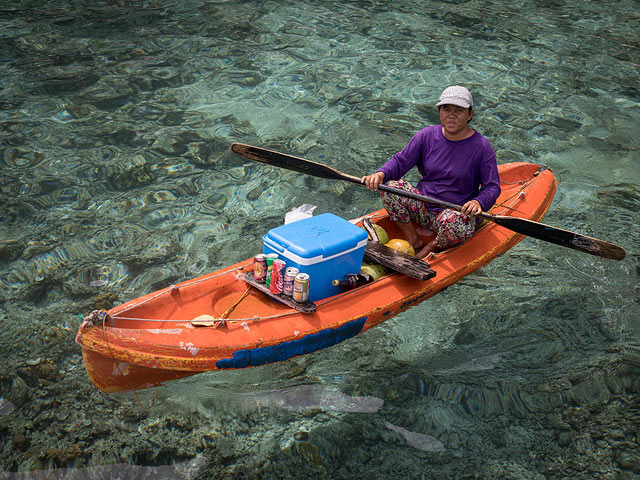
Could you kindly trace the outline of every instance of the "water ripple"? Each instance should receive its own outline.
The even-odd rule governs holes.
[[[638,337],[639,151],[637,6],[632,2],[534,2],[443,1],[435,2],[254,2],[248,7],[232,1],[145,2],[139,9],[99,0],[86,9],[49,1],[36,8],[20,0],[2,6],[0,38],[3,79],[0,103],[0,297],[5,374],[0,377],[0,397],[14,404],[1,467],[8,472],[50,467],[67,443],[55,442],[60,429],[85,442],[78,463],[172,463],[204,450],[213,454],[206,473],[211,477],[250,476],[260,464],[266,478],[286,475],[288,467],[303,475],[449,478],[459,476],[533,478],[538,471],[559,478],[570,477],[585,464],[603,479],[616,468],[608,430],[625,428],[628,405],[621,401],[616,416],[595,418],[602,407],[638,385],[615,369],[621,345]],[[467,84],[477,100],[473,126],[491,140],[500,163],[520,161],[548,164],[561,181],[545,222],[623,244],[628,258],[615,264],[527,237],[507,254],[420,305],[347,342],[302,358],[241,372],[205,375],[175,386],[190,397],[168,389],[160,413],[150,410],[132,422],[127,410],[140,411],[134,397],[110,397],[119,419],[117,446],[90,408],[77,423],[68,412],[77,410],[77,392],[98,404],[105,399],[93,398],[72,337],[78,315],[103,302],[122,301],[241,260],[261,250],[262,234],[280,224],[289,209],[307,202],[350,219],[379,207],[376,194],[346,183],[308,177],[241,158],[229,151],[232,141],[255,144],[309,158],[355,175],[373,172],[424,125],[439,122],[436,99],[446,84]],[[51,364],[25,365],[24,358],[46,358],[64,370],[64,378],[36,378],[37,369]],[[240,392],[247,411],[224,409],[236,398],[221,392]],[[559,446],[558,432],[581,440]],[[222,387],[202,392],[202,377]]]

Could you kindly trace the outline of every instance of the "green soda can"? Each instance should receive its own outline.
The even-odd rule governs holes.
[[[278,258],[278,254],[272,253],[266,255],[266,259],[267,269],[265,280],[265,287],[270,288],[272,274],[273,268],[273,261]]]

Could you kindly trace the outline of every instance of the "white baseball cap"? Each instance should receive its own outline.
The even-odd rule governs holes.
[[[447,88],[443,91],[436,106],[440,106],[446,104],[450,104],[459,106],[465,108],[473,107],[473,97],[467,88],[456,85]]]

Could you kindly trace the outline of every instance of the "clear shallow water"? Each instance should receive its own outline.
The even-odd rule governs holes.
[[[170,475],[208,478],[284,477],[465,478],[628,478],[639,473],[637,337],[640,332],[638,292],[640,217],[638,46],[639,15],[635,2],[360,2],[228,2],[52,3],[17,2],[0,8],[1,86],[0,348],[6,363],[1,377],[0,436],[4,471],[66,467],[95,476],[125,468],[176,464]],[[262,233],[281,223],[286,210],[306,202],[351,219],[375,208],[376,198],[363,188],[275,170],[237,158],[228,148],[236,141],[287,151],[357,175],[373,171],[424,125],[439,121],[434,104],[443,87],[455,83],[467,84],[478,102],[474,126],[492,141],[500,162],[529,161],[549,165],[562,182],[544,222],[618,243],[629,252],[625,262],[612,262],[529,239],[476,274],[358,338],[306,357],[246,371],[205,374],[136,395],[103,396],[90,385],[73,338],[80,319],[105,294],[122,301],[246,258],[259,249]]]

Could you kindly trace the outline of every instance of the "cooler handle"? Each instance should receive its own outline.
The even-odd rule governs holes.
[[[281,253],[285,251],[285,248],[281,245],[274,243],[270,242],[265,236],[263,239],[264,244],[268,246],[270,248],[278,251]]]

